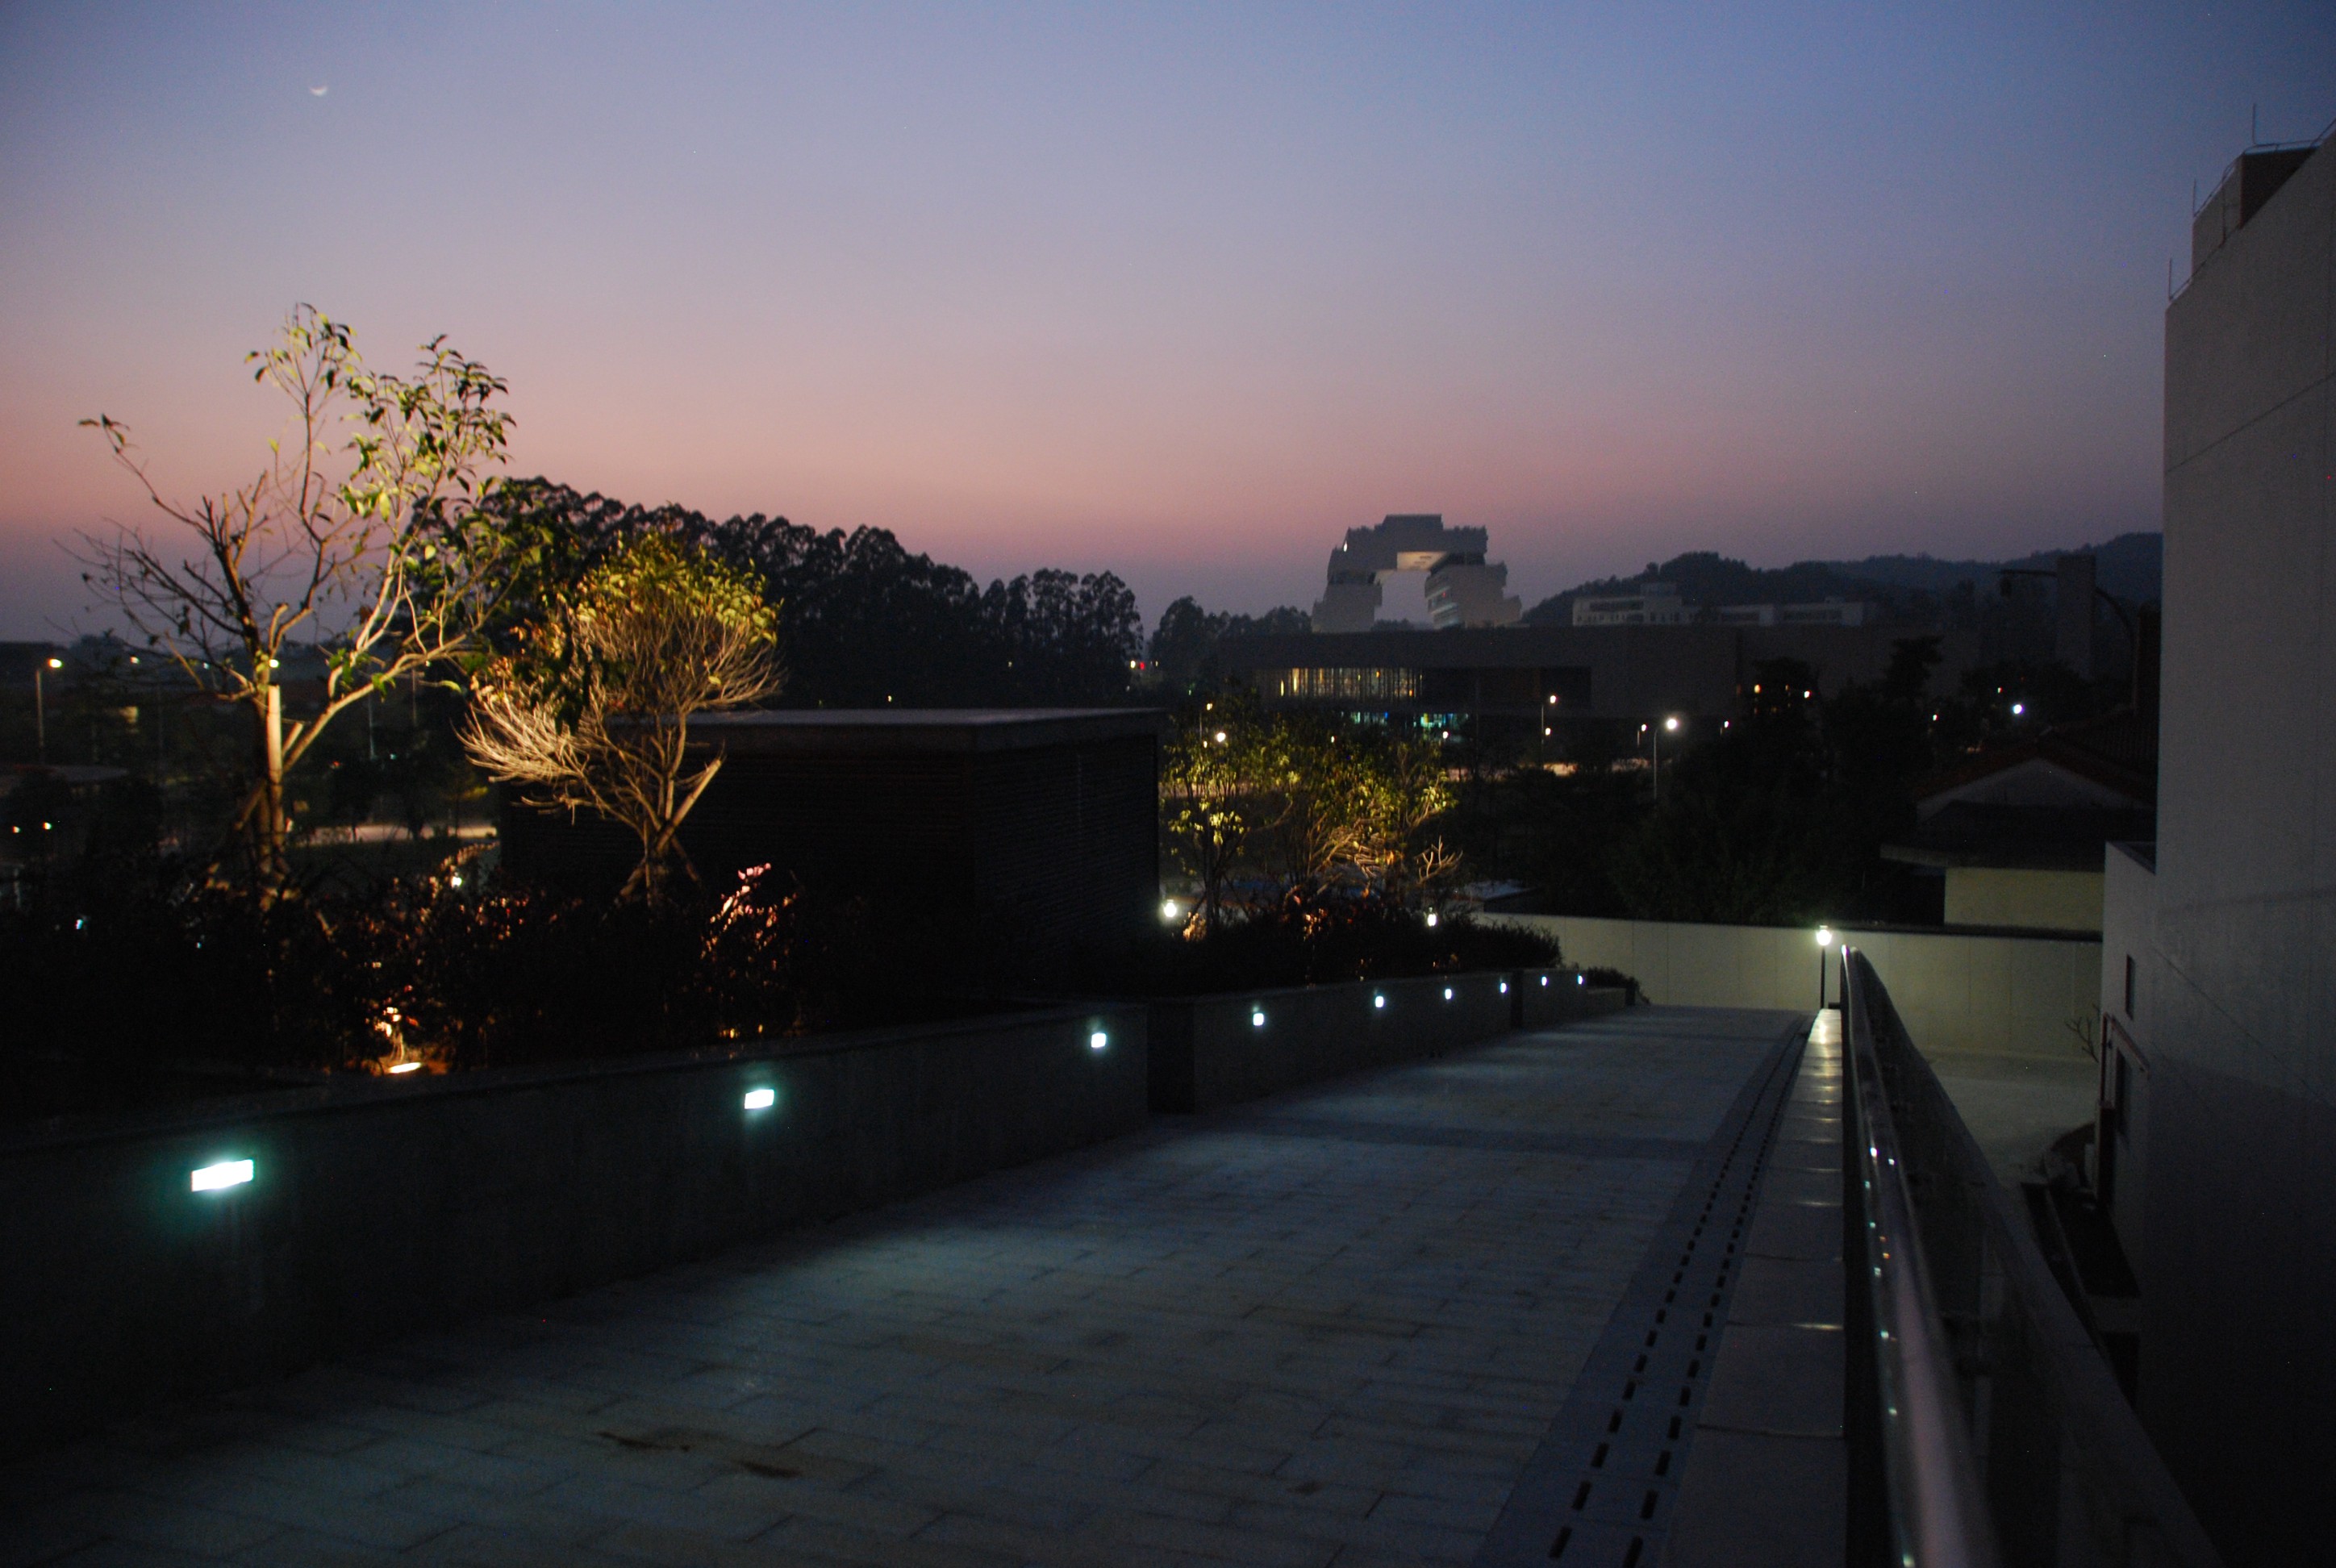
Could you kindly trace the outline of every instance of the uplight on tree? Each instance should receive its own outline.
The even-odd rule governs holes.
[[[690,721],[697,714],[752,705],[779,689],[784,677],[774,655],[775,617],[754,579],[700,550],[651,533],[631,540],[570,589],[555,590],[541,618],[525,628],[521,651],[491,663],[474,683],[472,706],[458,735],[472,760],[496,780],[519,785],[528,803],[560,809],[589,809],[634,833],[642,855],[619,896],[658,897],[675,862],[691,874],[676,838],[682,823],[725,762],[719,748],[701,761],[691,753]]]

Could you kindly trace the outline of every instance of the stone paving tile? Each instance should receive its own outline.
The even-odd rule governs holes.
[[[1777,1015],[1650,1008],[1347,1081],[1211,1117],[1166,1120],[1118,1143],[509,1316],[426,1335],[271,1386],[143,1419],[0,1471],[0,1562],[619,1565],[894,1563],[940,1568],[1256,1563],[1328,1568],[1469,1561],[1558,1408],[1694,1156],[1785,1021]],[[1797,1125],[1820,1131],[1826,1105],[1807,1104]]]

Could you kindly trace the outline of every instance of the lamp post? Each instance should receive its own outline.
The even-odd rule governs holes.
[[[1819,926],[1815,939],[1819,950],[1819,1011],[1824,1011],[1826,1006],[1827,979],[1826,966],[1830,948],[1835,937],[1828,926]]]
[[[1676,734],[1679,730],[1681,722],[1676,715],[1665,717],[1660,727],[1651,729],[1653,752],[1652,765],[1652,796],[1655,803],[1660,803],[1660,744],[1663,733]]]
[[[36,762],[45,765],[45,737],[44,698],[43,686],[43,668],[53,670],[62,669],[62,659],[55,657],[49,657],[44,660],[36,660],[34,668],[34,682],[35,694],[36,741]]]

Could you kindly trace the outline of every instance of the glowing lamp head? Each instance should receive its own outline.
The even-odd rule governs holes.
[[[52,670],[62,669],[62,662],[61,658],[52,657],[46,660],[46,667]]]
[[[390,1064],[385,1070],[389,1075],[403,1075],[419,1070],[423,1065],[420,1061],[405,1061]]]
[[[219,1163],[193,1170],[190,1174],[190,1190],[196,1192],[213,1192],[251,1183],[254,1179],[254,1162],[248,1159]]]
[[[1088,1043],[1091,1050],[1099,1052],[1106,1048],[1108,1042],[1108,1035],[1104,1031],[1098,1030],[1091,1033]]]
[[[2010,711],[2014,716],[2020,716],[2024,715],[2024,703],[2016,702],[2011,705]]]
[[[743,1098],[743,1108],[748,1111],[759,1111],[772,1108],[775,1103],[775,1089],[769,1087],[758,1087],[746,1092]]]
[[[1455,994],[1453,988],[1446,987],[1443,989],[1443,999],[1448,1002],[1454,999]]]
[[[1437,911],[1431,910],[1426,912],[1425,921],[1426,925],[1430,928],[1436,927],[1440,920]]]
[[[1679,720],[1675,716],[1665,718],[1664,728],[1667,732],[1676,733],[1679,727]]]
[[[1251,1017],[1251,1021],[1253,1027],[1262,1028],[1266,1022],[1266,1016],[1262,1008],[1253,1008]]]
[[[1835,935],[1829,926],[1821,926],[1818,930],[1815,939],[1821,949],[1830,947],[1835,940]]]
[[[1509,984],[1505,979],[1499,982],[1498,988],[1499,993],[1504,995],[1508,993],[1509,989]]]
[[[1160,905],[1160,917],[1163,922],[1173,923],[1178,920],[1182,911],[1174,900],[1166,900]]]
[[[1373,999],[1373,1006],[1375,1009],[1384,1009],[1386,1006],[1386,998],[1383,993],[1375,993]]]

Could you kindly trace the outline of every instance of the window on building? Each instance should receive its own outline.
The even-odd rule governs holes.
[[[1392,700],[1416,699],[1420,690],[1420,671],[1402,668],[1295,668],[1276,672],[1272,694],[1280,697],[1306,700]]]

